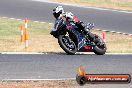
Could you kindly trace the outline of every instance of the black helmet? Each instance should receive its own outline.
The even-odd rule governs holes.
[[[64,13],[63,7],[62,6],[58,6],[53,9],[53,14],[56,19],[60,16],[60,14]]]

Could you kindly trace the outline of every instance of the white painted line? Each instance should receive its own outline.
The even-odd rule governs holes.
[[[52,54],[52,53],[47,53],[45,52],[43,53],[43,52],[1,52],[1,54],[40,54],[41,55],[41,54]],[[105,55],[132,55],[132,53],[106,53]],[[94,52],[77,52],[76,54],[88,54],[88,55],[95,55]],[[54,53],[53,53],[54,54]]]
[[[39,22],[42,23],[47,23],[45,22]]]
[[[110,32],[107,30],[102,30],[102,31],[106,32]]]
[[[38,23],[40,21],[32,21]]]
[[[111,31],[109,32],[116,33],[116,31],[115,31]]]
[[[122,32],[121,32],[117,32],[115,33],[122,34]]]
[[[102,29],[94,29],[100,31]]]
[[[57,81],[62,80],[75,80],[77,78],[59,78],[57,79],[4,79],[1,81],[52,81],[59,80]]]
[[[33,52],[1,52],[1,54],[43,54],[45,53]]]
[[[75,7],[88,8],[92,9],[103,10],[110,11],[124,13],[128,13],[132,14],[132,11],[121,10],[109,9],[101,8],[97,7],[93,7],[87,6],[87,7],[82,5],[72,4],[61,3],[53,2],[45,0],[33,0],[31,1],[43,2],[56,4],[63,5],[74,6]]]
[[[132,34],[125,33],[121,32],[111,31],[98,29],[94,29],[98,31],[108,32],[120,34],[131,36],[132,36]]]
[[[94,52],[78,52],[75,54],[85,54],[94,55]]]
[[[9,18],[7,17],[1,17],[4,18]]]
[[[106,53],[106,55],[132,55],[132,53]]]
[[[122,33],[124,35],[128,35],[126,33]]]
[[[16,18],[8,18],[14,20]]]
[[[103,54],[106,55],[132,55],[132,53],[105,53],[107,54]],[[95,55],[95,53],[93,52],[78,52],[75,54],[86,54],[91,55]]]
[[[21,21],[23,19],[17,19],[15,20]]]
[[[53,25],[53,23],[48,23],[51,25]]]

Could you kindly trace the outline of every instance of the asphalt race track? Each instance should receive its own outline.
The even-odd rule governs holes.
[[[85,55],[66,55],[65,53],[59,54],[60,53],[56,54],[39,54],[41,55],[33,54],[28,55],[24,54],[15,54],[11,55],[7,54],[0,54],[0,79],[52,79],[71,78],[75,78],[75,76],[77,72],[77,67],[79,67],[81,65],[85,68],[88,73],[114,73],[127,73],[132,75],[132,55],[108,55],[98,56],[93,54]]]
[[[15,54],[11,55],[5,54],[0,54],[0,78],[1,80],[5,80],[28,79],[54,79],[75,78],[77,71],[78,66],[82,65],[86,72],[92,74],[92,73],[97,74],[105,74],[109,73],[116,74],[122,74],[124,73],[132,75],[132,55],[107,55],[99,56],[92,54],[94,55],[68,55],[61,53],[63,54],[42,54],[38,55],[32,54],[28,55],[24,54]],[[99,84],[93,85],[89,84],[85,86],[81,87],[83,88],[88,88],[86,87],[90,86],[90,88],[131,88],[132,86],[131,82],[130,84],[104,84]]]
[[[101,10],[90,8],[77,7],[64,5],[64,9],[65,7],[66,11],[70,11],[72,12],[79,17],[79,19],[85,22],[85,23],[90,22],[94,22],[96,27],[96,28],[100,28],[100,29],[113,31],[129,33],[131,34],[132,32],[132,12],[130,13],[121,12],[106,10]],[[30,0],[0,0],[0,16],[4,16],[18,18],[24,19],[25,18],[29,18],[30,20],[45,21],[50,22],[54,22],[54,19],[52,15],[52,10],[57,4],[50,3],[44,2],[38,2]]]

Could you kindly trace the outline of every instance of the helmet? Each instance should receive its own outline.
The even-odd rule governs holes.
[[[63,7],[62,6],[58,6],[53,9],[53,14],[56,19],[60,16],[60,14],[64,13]]]

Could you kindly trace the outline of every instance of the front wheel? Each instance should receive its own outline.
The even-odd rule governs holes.
[[[95,46],[93,48],[94,53],[98,55],[104,55],[105,54],[107,49],[106,46],[105,41],[104,43],[103,39],[98,36],[95,40],[96,42],[95,41]]]
[[[75,42],[71,40],[69,36],[63,35],[59,35],[58,40],[58,42],[61,48],[67,53],[71,55],[73,55],[77,52],[77,48],[75,43],[73,43]]]

